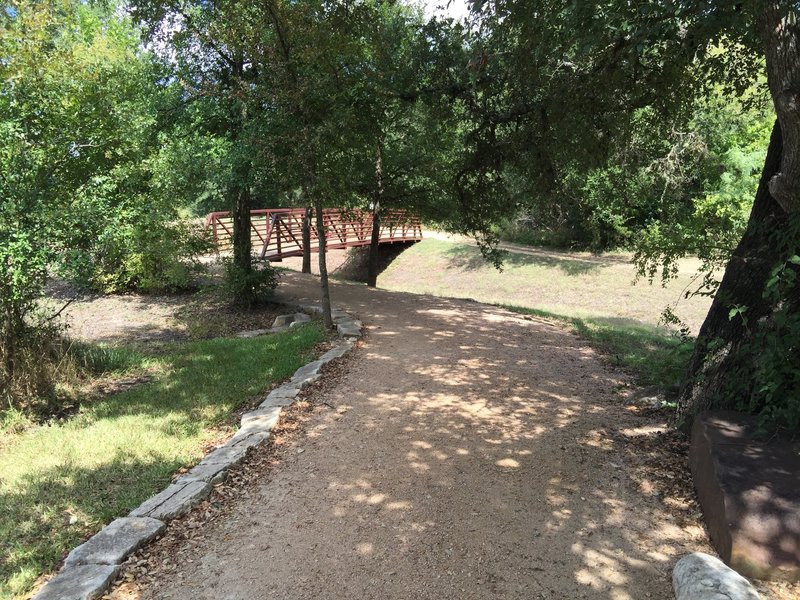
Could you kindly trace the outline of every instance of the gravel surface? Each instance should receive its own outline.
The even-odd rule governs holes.
[[[112,597],[195,599],[310,598],[597,598],[620,599],[671,598],[670,569],[679,556],[704,547],[702,529],[693,521],[683,522],[657,482],[648,482],[645,453],[638,451],[637,438],[653,441],[657,428],[652,418],[624,406],[625,381],[573,335],[556,326],[478,303],[371,290],[359,286],[338,284],[333,287],[334,302],[365,320],[367,338],[332,384],[320,386],[303,433],[293,440],[279,464],[231,499],[227,513],[188,535],[173,537],[164,569],[150,564],[139,584],[130,573]],[[316,279],[287,273],[281,291],[291,296],[316,299]]]

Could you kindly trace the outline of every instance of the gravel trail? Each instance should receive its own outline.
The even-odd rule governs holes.
[[[624,440],[649,426],[647,421],[625,409],[618,390],[622,379],[576,337],[558,326],[478,303],[374,290],[355,285],[333,284],[333,303],[363,318],[368,334],[346,371],[316,399],[333,407],[313,415],[304,434],[274,474],[237,501],[229,517],[209,524],[195,544],[191,559],[138,592],[141,598],[253,600],[258,599],[518,598],[643,600],[671,598],[670,569],[677,557],[688,551],[689,537],[657,498],[629,477],[638,460]],[[285,273],[282,294],[297,298],[316,299],[316,279]]]

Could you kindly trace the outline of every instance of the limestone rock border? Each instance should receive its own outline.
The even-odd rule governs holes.
[[[178,478],[165,489],[144,502],[126,517],[119,518],[70,552],[61,571],[41,588],[32,600],[93,600],[102,596],[114,580],[122,563],[128,556],[164,531],[167,522],[187,512],[210,494],[213,485],[225,480],[228,470],[242,461],[250,448],[267,441],[280,416],[282,408],[292,404],[302,389],[319,379],[321,370],[326,364],[349,353],[354,346],[354,339],[361,336],[362,323],[339,309],[333,309],[332,314],[339,333],[343,340],[316,360],[299,368],[288,381],[270,392],[257,408],[242,415],[239,429],[227,443],[210,452],[192,469]],[[286,322],[270,330],[257,330],[238,337],[252,337],[306,322],[310,319],[306,313],[321,314],[322,308],[316,305],[301,305],[299,309],[305,312],[287,316]]]

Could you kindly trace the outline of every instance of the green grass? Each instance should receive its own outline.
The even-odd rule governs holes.
[[[42,572],[55,568],[65,552],[114,518],[123,515],[168,483],[177,468],[194,464],[202,457],[204,444],[215,437],[215,429],[226,424],[234,410],[287,377],[310,358],[313,347],[325,337],[322,327],[315,324],[278,334],[250,339],[221,338],[197,342],[166,345],[158,354],[148,358],[159,373],[154,381],[85,405],[72,417],[17,433],[0,433],[0,598],[23,596]],[[118,369],[141,363],[141,357],[124,350],[92,350],[88,359],[96,362],[95,366]]]
[[[558,251],[534,247],[513,247],[506,256],[502,271],[497,270],[483,259],[478,248],[473,245],[427,238],[402,253],[379,277],[378,284],[385,289],[450,297],[469,298],[489,304],[507,304],[583,318],[615,319],[624,324],[656,328],[664,308],[680,300],[674,311],[694,332],[698,331],[708,311],[710,299],[704,297],[682,298],[684,289],[690,284],[696,265],[694,260],[682,261],[680,276],[666,287],[640,282],[632,285],[636,272],[629,254],[615,252],[598,255],[581,252]]]
[[[577,334],[588,341],[592,347],[609,357],[613,364],[629,372],[635,377],[638,384],[644,386],[655,386],[667,389],[673,387],[679,383],[693,350],[694,342],[682,340],[676,335],[664,330],[647,327],[622,324],[600,318],[583,318],[558,314],[546,311],[515,306],[502,305],[507,309],[518,313],[534,315],[569,324]]]

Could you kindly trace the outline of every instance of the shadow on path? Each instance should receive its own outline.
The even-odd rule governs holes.
[[[361,316],[369,334],[350,369],[319,398],[335,408],[321,411],[312,421],[302,447],[265,483],[237,505],[230,517],[209,527],[175,575],[144,590],[143,598],[231,598],[590,598],[618,600],[671,599],[669,572],[675,557],[684,552],[685,535],[654,497],[637,490],[627,473],[637,459],[621,443],[645,424],[619,406],[619,376],[607,369],[576,337],[542,320],[526,320],[506,311],[477,303],[367,289],[361,286],[335,284],[333,302]],[[315,279],[288,273],[281,293],[296,298],[316,299]]]

